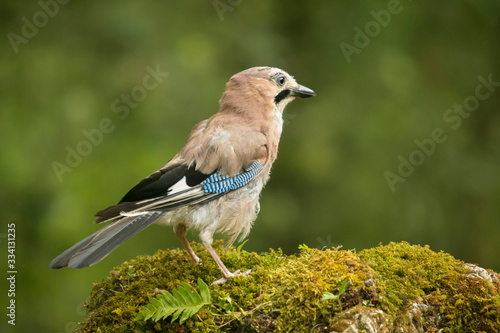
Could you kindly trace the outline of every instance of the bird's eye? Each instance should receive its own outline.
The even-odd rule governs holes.
[[[284,76],[279,76],[277,79],[277,83],[281,86],[283,86],[286,81],[286,77]]]

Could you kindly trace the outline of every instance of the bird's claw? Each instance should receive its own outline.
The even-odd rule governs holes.
[[[242,273],[241,270],[237,270],[233,273],[229,273],[231,274],[228,276],[224,276],[218,280],[212,282],[210,286],[212,286],[218,284],[223,284],[228,281],[229,278],[237,276],[247,276],[251,273],[251,269],[248,270]]]

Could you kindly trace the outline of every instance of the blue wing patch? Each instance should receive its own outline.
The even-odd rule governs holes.
[[[243,187],[251,181],[263,167],[263,164],[257,161],[255,161],[244,171],[240,173],[233,177],[221,176],[217,173],[213,174],[202,182],[204,192],[207,193],[218,194],[223,193]]]

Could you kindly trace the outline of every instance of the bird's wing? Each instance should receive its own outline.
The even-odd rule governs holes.
[[[166,212],[187,205],[204,203],[215,199],[230,191],[240,188],[252,180],[262,168],[262,163],[255,161],[247,168],[241,170],[235,177],[230,177],[216,170],[209,175],[196,170],[196,166],[179,165],[165,170],[161,169],[144,179],[131,189],[121,200],[118,204],[107,208],[97,213],[97,222],[102,222],[124,216],[131,216],[150,211],[159,211]]]
[[[130,190],[127,193],[117,204],[109,207],[96,213],[98,223],[119,217],[121,213],[134,211],[135,213],[139,208],[147,209],[146,207],[157,201],[168,197],[173,198],[177,196],[180,184],[185,183],[184,191],[191,187],[193,188],[209,176],[197,171],[193,167],[189,167],[185,164],[173,163],[167,163],[165,166],[142,180]],[[185,200],[185,204],[190,203]]]
[[[187,205],[203,203],[213,200],[227,192],[234,190],[246,184],[256,176],[261,170],[266,161],[266,138],[261,132],[253,130],[247,126],[234,127],[235,119],[227,119],[215,116],[210,119],[199,123],[190,134],[186,144],[177,155],[160,169],[142,180],[135,186],[115,205],[98,212],[96,222],[108,221],[121,217],[153,210],[167,211]],[[228,129],[230,123],[233,127]]]

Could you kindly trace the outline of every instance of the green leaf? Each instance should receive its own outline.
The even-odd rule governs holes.
[[[211,300],[209,286],[200,278],[198,278],[198,287],[200,291],[201,299],[202,297],[202,302],[207,303],[211,303]]]
[[[301,250],[303,250],[307,253],[310,254],[311,250],[306,244],[302,244],[297,247]]]
[[[128,276],[131,277],[135,277],[136,273],[135,275],[135,268],[132,266],[129,267]]]
[[[237,247],[237,252],[241,252],[242,248],[248,240],[247,238],[246,240]]]
[[[220,299],[218,303],[218,305],[222,308],[227,312],[232,313],[233,308],[231,296],[227,295],[226,296]]]
[[[342,295],[346,290],[347,287],[350,282],[350,280],[348,279],[344,280],[343,280],[339,289],[339,293],[338,296]]]
[[[329,292],[324,292],[321,300],[325,301],[326,300],[338,300],[341,295],[346,291],[348,284],[349,286],[350,280],[348,279],[342,281],[340,286],[339,288],[338,295],[335,295]]]
[[[324,292],[323,295],[322,299],[321,299],[322,301],[329,300],[333,299],[336,300],[339,298],[339,295],[335,295],[329,292]]]
[[[187,282],[177,286],[172,292],[165,291],[156,298],[149,298],[149,304],[144,306],[134,320],[150,320],[156,321],[172,316],[171,323],[178,319],[180,324],[184,323],[188,319],[196,314],[203,306],[211,303],[210,291],[207,284],[202,279],[198,279],[198,285],[200,293],[192,288]]]

